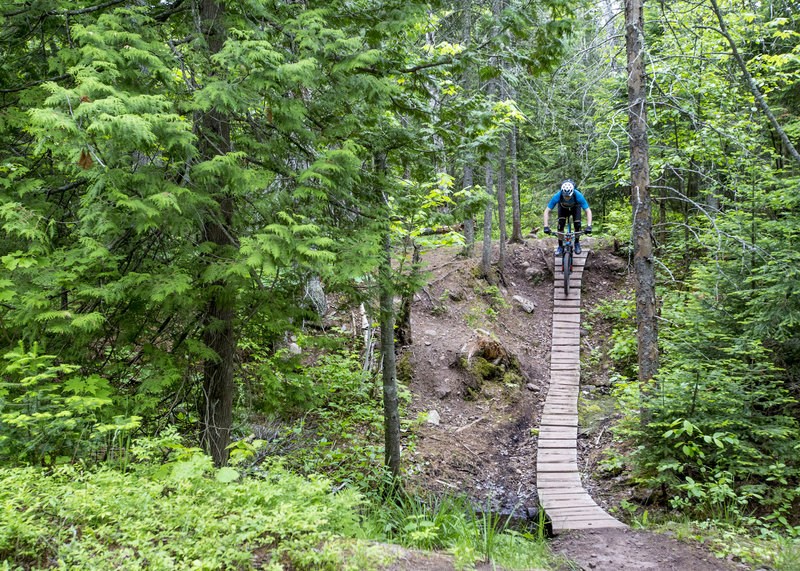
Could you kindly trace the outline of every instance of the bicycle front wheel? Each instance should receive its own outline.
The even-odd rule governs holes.
[[[564,290],[565,296],[569,296],[570,277],[572,266],[572,252],[568,250],[564,255],[562,259],[562,265],[564,277]]]

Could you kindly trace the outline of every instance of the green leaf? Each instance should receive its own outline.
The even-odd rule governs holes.
[[[236,470],[230,467],[221,467],[217,472],[215,478],[218,481],[222,483],[227,483],[232,482],[236,480],[240,477],[240,473]]]

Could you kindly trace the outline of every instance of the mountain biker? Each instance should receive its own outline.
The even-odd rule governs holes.
[[[576,233],[581,231],[581,208],[586,212],[587,226],[583,233],[592,234],[592,212],[585,198],[577,189],[574,181],[567,179],[562,183],[559,191],[552,197],[544,211],[543,218],[544,234],[550,234],[549,221],[549,213],[558,204],[558,221],[557,232],[563,232],[568,217],[572,216]],[[559,233],[558,245],[555,256],[561,256],[563,252],[563,241]],[[574,249],[575,254],[581,254],[580,239],[580,234],[577,234]]]

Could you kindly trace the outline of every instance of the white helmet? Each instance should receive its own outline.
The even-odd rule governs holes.
[[[571,180],[567,180],[562,183],[561,188],[562,197],[566,199],[571,198],[574,193],[575,187],[575,183]]]

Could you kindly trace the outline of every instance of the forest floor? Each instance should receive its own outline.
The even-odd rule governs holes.
[[[412,342],[398,351],[398,378],[412,393],[409,415],[420,419],[413,436],[408,437],[403,451],[410,487],[437,494],[468,495],[477,508],[514,516],[517,524],[536,521],[538,511],[536,484],[537,430],[549,381],[549,359],[554,288],[552,264],[553,240],[528,239],[522,244],[507,244],[501,283],[495,289],[478,276],[480,245],[476,245],[476,258],[459,258],[453,249],[435,249],[423,257],[428,277],[426,287],[416,296],[412,309]],[[728,570],[748,568],[741,563],[717,558],[700,544],[692,544],[644,530],[620,529],[562,533],[551,541],[553,552],[564,554],[582,569]],[[582,372],[581,397],[583,404],[598,401],[592,421],[579,427],[578,448],[583,485],[598,504],[624,521],[623,501],[643,504],[651,500],[623,474],[609,474],[598,467],[611,436],[607,428],[615,413],[607,405],[612,368],[607,356],[611,326],[599,319],[581,331],[582,356],[594,352],[592,369]],[[612,247],[589,238],[585,241],[592,246],[583,277],[582,308],[584,318],[603,302],[621,296],[632,288],[627,258],[615,254]],[[423,554],[406,554],[409,559],[400,558],[391,569],[447,569],[453,566],[446,558],[427,559]],[[493,339],[512,359],[497,359],[501,368],[479,369],[473,359]]]

